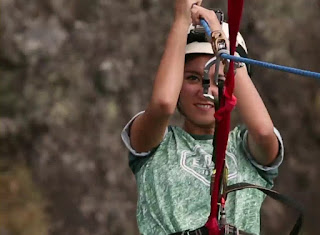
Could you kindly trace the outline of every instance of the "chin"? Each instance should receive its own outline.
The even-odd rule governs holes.
[[[184,115],[186,120],[191,123],[195,126],[202,128],[214,128],[215,124],[215,121],[214,114],[204,115],[200,115],[189,113]]]
[[[200,127],[205,128],[213,128],[215,125],[215,120],[209,119],[211,120],[195,120],[194,123]]]

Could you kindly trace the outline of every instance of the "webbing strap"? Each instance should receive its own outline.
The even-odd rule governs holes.
[[[216,121],[218,125],[216,136],[216,161],[215,165],[216,169],[216,173],[212,192],[211,193],[211,211],[207,222],[205,226],[209,229],[209,235],[219,235],[218,216],[218,201],[220,192],[221,184],[220,186],[222,172],[225,164],[225,154],[230,128],[230,114],[232,109],[235,104],[235,100],[233,96],[234,84],[234,65],[233,61],[230,61],[229,71],[226,78],[224,95],[220,102],[220,109],[215,113]],[[228,0],[229,35],[230,45],[230,54],[233,55],[235,51],[236,47],[236,37],[238,33],[240,25],[240,21],[242,14],[243,4],[243,0]]]
[[[244,189],[252,188],[257,189],[261,191],[272,198],[285,204],[295,209],[299,212],[299,216],[293,228],[290,233],[290,235],[298,235],[302,225],[303,219],[303,211],[302,206],[292,199],[286,196],[282,195],[275,191],[270,189],[255,185],[254,185],[247,183],[238,183],[226,187],[226,195],[231,192],[232,192]]]

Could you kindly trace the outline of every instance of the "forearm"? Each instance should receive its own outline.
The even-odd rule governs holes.
[[[278,142],[276,137],[274,133],[274,128],[273,123],[265,106],[259,94],[247,73],[246,68],[245,67],[237,69],[235,80],[235,89],[234,93],[238,100],[237,105],[242,121],[244,122],[248,129],[249,134],[248,138],[249,148],[250,151],[259,163],[266,165],[270,164],[275,158],[277,154],[278,150]]]
[[[163,54],[154,83],[152,96],[150,105],[157,107],[162,108],[164,112],[173,113],[177,103],[183,80],[184,63],[185,51],[185,47],[187,39],[187,33],[189,26],[189,22],[185,21],[182,19],[175,19],[169,34],[165,48],[164,54]]]

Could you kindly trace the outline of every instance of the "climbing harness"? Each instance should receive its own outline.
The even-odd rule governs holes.
[[[214,149],[213,158],[215,161],[216,168],[212,175],[210,191],[211,195],[211,213],[205,226],[209,235],[232,234],[251,234],[240,230],[233,225],[227,224],[225,212],[225,203],[228,193],[243,189],[252,188],[259,190],[276,200],[294,208],[300,212],[299,217],[290,235],[298,234],[301,227],[303,218],[301,206],[289,198],[280,194],[275,191],[259,186],[246,183],[240,183],[227,186],[227,169],[225,165],[225,153],[230,125],[230,113],[236,103],[236,99],[233,95],[234,81],[234,60],[241,63],[249,61],[251,64],[255,64],[246,58],[231,56],[235,53],[236,37],[239,30],[239,26],[242,10],[238,13],[234,13],[235,17],[229,17],[230,43],[230,54],[227,48],[226,39],[222,31],[218,31],[210,32],[210,29],[204,20],[200,20],[207,35],[211,35],[211,40],[212,46],[215,56],[206,63],[204,70],[204,77],[202,82],[203,88],[203,95],[210,101],[215,102],[216,112],[215,116],[216,120],[216,130],[214,134],[213,145]],[[214,84],[218,86],[218,98],[214,97],[209,93],[210,83],[209,70],[215,64]],[[225,67],[224,73],[228,75],[226,80],[219,75],[219,71],[220,61]],[[243,3],[243,1],[238,1],[235,8],[229,7],[229,11],[235,11],[235,9],[242,9]],[[315,75],[316,73],[309,72],[308,75]],[[235,26],[230,25],[230,22],[234,22]],[[307,74],[305,73],[300,71],[300,74]],[[229,6],[231,0],[229,0]],[[193,234],[199,234],[197,232]]]
[[[235,52],[236,44],[236,36],[238,32],[243,5],[243,1],[234,1],[234,7],[230,6],[231,0],[229,1],[229,12],[233,12],[232,17],[229,17],[230,44],[230,55],[227,48],[226,40],[222,31],[215,31],[211,32],[205,21],[200,20],[208,35],[211,35],[212,40],[211,42],[215,57],[208,61],[204,70],[203,88],[204,95],[207,99],[212,100],[209,93],[210,79],[208,75],[211,66],[215,64],[215,70],[214,81],[218,88],[218,101],[213,99],[217,105],[215,116],[216,120],[216,130],[214,134],[215,137],[213,141],[214,148],[213,159],[216,159],[215,165],[216,167],[215,171],[212,175],[211,190],[210,188],[211,198],[211,211],[206,225],[209,235],[232,234],[249,234],[244,231],[240,231],[233,225],[227,224],[224,205],[227,195],[230,192],[247,188],[254,188],[259,190],[276,199],[297,209],[300,213],[299,217],[293,229],[290,234],[298,234],[302,223],[302,209],[290,199],[272,190],[259,186],[243,183],[227,186],[227,169],[225,165],[225,153],[230,125],[230,113],[236,103],[236,99],[233,95],[234,83],[234,63],[231,56]],[[226,81],[218,77],[220,61],[227,66],[228,71]],[[236,9],[241,10],[235,13]]]
[[[268,196],[286,205],[295,209],[299,212],[298,218],[289,235],[298,235],[302,225],[303,219],[302,207],[298,203],[286,196],[280,194],[273,190],[259,186],[246,183],[239,183],[227,186],[227,169],[225,165],[225,155],[230,127],[230,113],[236,103],[236,99],[233,95],[235,68],[242,67],[245,63],[249,75],[251,75],[250,65],[256,65],[309,77],[320,79],[320,73],[313,72],[249,59],[241,47],[236,48],[236,40],[239,30],[244,0],[228,0],[229,30],[230,54],[227,48],[226,39],[221,30],[211,32],[210,28],[206,21],[202,19],[201,22],[202,28],[197,29],[198,34],[197,37],[202,37],[202,42],[205,38],[212,43],[214,55],[206,64],[204,70],[204,76],[202,80],[203,94],[208,100],[215,103],[216,110],[215,114],[216,126],[213,141],[214,151],[212,157],[215,161],[215,169],[211,177],[210,193],[211,195],[211,210],[208,220],[204,226],[195,230],[189,231],[189,230],[174,234],[192,234],[196,235],[201,234],[215,235],[238,234],[251,234],[240,230],[234,226],[227,223],[226,219],[225,204],[228,193],[250,188],[259,190]],[[209,91],[210,83],[209,70],[215,64],[214,84],[218,87],[218,97],[212,96]],[[224,74],[227,74],[226,79],[219,75],[219,68],[221,61],[224,66]],[[223,20],[223,13],[219,12],[219,14],[216,13],[221,24]],[[240,56],[234,56],[236,49]],[[204,31],[206,35],[200,35]]]

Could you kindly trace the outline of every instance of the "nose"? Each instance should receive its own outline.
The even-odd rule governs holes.
[[[218,88],[213,81],[213,79],[211,79],[210,84],[210,86],[208,90],[208,94],[217,98],[218,96]],[[197,95],[202,98],[204,97],[204,90],[202,85],[199,85],[199,87],[197,91]]]
[[[212,78],[210,82],[210,86],[209,91],[212,93],[210,94],[216,97],[218,96],[218,88],[214,82],[213,83],[213,79]]]

